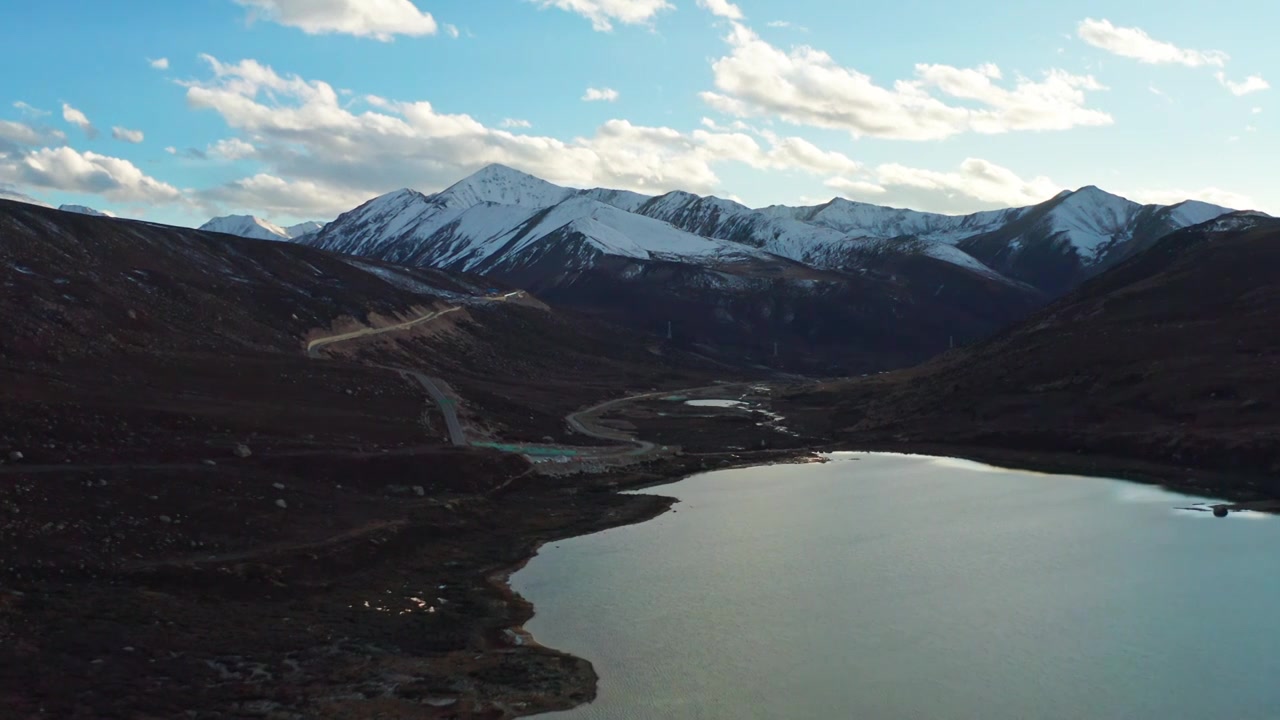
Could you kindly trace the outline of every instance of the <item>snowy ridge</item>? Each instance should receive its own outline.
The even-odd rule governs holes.
[[[1143,206],[1123,198],[1105,192],[1094,186],[1088,186],[1074,193],[1062,196],[1059,205],[1052,211],[1049,226],[1051,232],[1060,236],[1078,250],[1085,259],[1096,259],[1101,248],[1110,243],[1130,239],[1133,233],[1133,221]]]
[[[97,217],[116,218],[115,214],[109,212],[97,210],[93,208],[81,205],[63,204],[58,209],[64,212],[68,212]]]
[[[1228,213],[1228,209],[1193,201],[1170,207],[1141,205],[1090,186],[1058,196],[1039,205],[954,216],[877,206],[837,198],[818,206],[753,209],[729,200],[677,191],[654,197],[623,190],[565,188],[501,165],[491,165],[431,196],[405,188],[372,200],[343,215],[304,242],[325,249],[401,263],[480,272],[527,264],[529,256],[574,258],[588,264],[599,256],[674,261],[712,267],[747,259],[797,262],[821,270],[854,270],[888,253],[923,255],[987,277],[1019,285],[1026,281],[1016,266],[1019,254],[1033,247],[1050,247],[1074,267],[1101,266],[1131,242],[1135,248],[1160,235]],[[543,246],[546,242],[565,243],[559,251]]]
[[[324,223],[316,221],[308,221],[284,228],[290,239],[297,239],[303,236],[313,234],[318,232],[324,227]]]
[[[262,219],[256,217],[244,215],[233,215],[212,219],[197,229],[204,231],[224,233],[248,238],[278,241],[288,241],[292,239],[287,230]]]

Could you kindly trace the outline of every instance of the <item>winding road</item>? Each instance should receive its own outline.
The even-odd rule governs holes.
[[[654,443],[637,439],[623,432],[601,427],[594,423],[595,416],[622,403],[669,394],[665,392],[653,392],[609,400],[566,416],[566,422],[573,431],[585,436],[633,446],[630,450],[620,453],[618,448],[582,448],[584,458],[600,453],[594,457],[637,457],[655,452],[659,448]],[[421,385],[439,408],[444,417],[450,442],[455,446],[463,447],[470,444],[457,414],[457,403],[442,389],[443,381],[408,368],[387,366],[375,366],[398,373]],[[459,310],[464,306],[452,306],[447,308],[430,312],[411,320],[379,328],[367,328],[311,340],[306,345],[307,354],[313,358],[320,358],[322,350],[335,344],[383,334],[404,331]],[[525,295],[524,291],[514,291],[482,298],[485,302],[503,302]]]
[[[430,377],[420,372],[404,368],[385,366],[376,366],[400,373],[403,377],[418,382],[427,392],[439,408],[444,417],[451,445],[462,447],[468,445],[464,430],[457,414],[457,405],[441,388],[442,380]],[[306,348],[308,355],[313,358],[318,358],[322,349],[334,344],[387,333],[404,331],[447,314],[460,310],[463,306],[452,306],[445,309],[431,312],[411,320],[379,328],[368,328],[309,341]],[[525,296],[524,291],[513,291],[503,294],[480,298],[486,302],[506,302],[512,298]]]

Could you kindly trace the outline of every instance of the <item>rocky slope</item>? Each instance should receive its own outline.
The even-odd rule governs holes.
[[[666,507],[663,499],[618,496],[615,486],[657,479],[616,473],[588,478],[531,478],[531,465],[519,456],[445,444],[443,417],[418,385],[379,365],[405,366],[439,377],[476,438],[584,442],[566,429],[563,414],[622,393],[710,384],[724,368],[586,319],[552,312],[532,298],[487,302],[494,281],[446,271],[397,267],[294,245],[71,213],[0,200],[0,552],[0,701],[5,717],[292,717],[348,719],[383,717],[511,717],[511,706],[546,711],[589,700],[595,689],[590,664],[540,647],[513,647],[502,631],[527,619],[529,608],[490,585],[492,568],[519,563],[541,542],[650,516]],[[306,339],[396,321],[448,306],[462,309],[408,331],[331,347],[323,358],[307,357]]]
[[[1252,214],[1235,214],[1174,233],[1094,279],[1015,328],[981,344],[949,353],[919,368],[858,381],[835,383],[793,395],[791,410],[823,425],[829,436],[862,446],[972,448],[1081,456],[1087,460],[1115,458],[1151,463],[1165,482],[1247,497],[1280,498],[1280,443],[1273,429],[1280,423],[1280,339],[1273,327],[1280,317],[1280,295],[1273,281],[1280,269],[1280,221]],[[1210,471],[1231,474],[1235,479],[1211,483],[1194,477]]]

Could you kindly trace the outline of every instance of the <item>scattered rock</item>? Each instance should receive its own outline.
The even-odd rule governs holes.
[[[244,444],[239,444],[235,447],[234,452],[235,456],[241,458],[249,458],[252,454],[251,448]]]
[[[423,486],[413,486],[413,491],[417,496],[421,497],[425,496],[425,490]]]
[[[282,483],[276,482],[278,483],[273,483],[273,488],[277,489],[278,490],[284,490],[286,486]]]
[[[172,517],[165,515],[160,515],[159,518],[160,522],[168,524],[173,522]]]
[[[207,459],[203,461],[203,464],[207,466],[216,466],[217,464],[214,460],[208,459]]]
[[[9,453],[8,458],[11,462],[18,462],[24,460],[24,454],[18,451],[14,451]]]
[[[283,499],[277,499],[275,502],[276,506],[282,509],[287,509],[287,502]]]

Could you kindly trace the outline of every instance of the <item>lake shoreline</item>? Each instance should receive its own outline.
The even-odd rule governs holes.
[[[1220,499],[1231,508],[1280,513],[1280,499],[1271,498],[1260,492],[1240,491],[1240,485],[1249,485],[1253,475],[1191,468],[1121,457],[1003,448],[965,444],[899,442],[841,442],[838,450],[825,448],[824,452],[877,452],[948,457],[975,461],[1010,470],[1022,470],[1047,474],[1100,477],[1160,487],[1178,493]]]
[[[1232,508],[1280,513],[1280,501],[1260,500],[1229,491],[1236,483],[1216,483],[1214,478],[1238,476],[1158,464],[1133,459],[1043,452],[938,443],[842,443],[795,451],[767,451],[758,460],[748,456],[726,457],[725,464],[693,470],[682,464],[665,475],[661,470],[643,481],[619,483],[611,495],[625,494],[674,484],[703,473],[770,465],[815,462],[823,454],[841,452],[885,453],[966,459],[1005,469],[1029,471],[1053,475],[1098,477],[1160,487],[1178,493],[1227,500]],[[667,496],[646,494],[635,496],[655,505],[623,514],[615,524],[566,527],[567,533],[539,541],[517,562],[486,571],[485,580],[510,608],[513,623],[502,629],[521,646],[559,655],[585,664],[586,671],[569,680],[562,702],[550,700],[545,706],[512,715],[522,717],[570,709],[595,701],[599,679],[589,658],[579,658],[539,643],[524,627],[537,614],[534,604],[511,589],[510,579],[538,555],[542,548],[548,544],[650,521],[671,511],[680,500]],[[580,702],[569,701],[570,694],[588,697]]]

